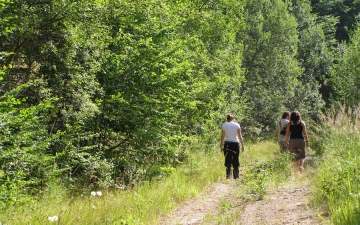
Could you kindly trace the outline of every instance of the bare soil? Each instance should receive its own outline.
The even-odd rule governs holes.
[[[237,184],[238,180],[226,180],[223,182],[216,183],[209,187],[208,190],[197,197],[184,202],[173,211],[172,215],[162,220],[159,225],[182,225],[213,224],[248,225],[282,225],[304,224],[308,225],[325,224],[325,221],[319,222],[316,215],[325,215],[313,208],[310,201],[311,195],[310,185],[304,184],[299,184],[298,178],[305,175],[297,172],[293,178],[288,182],[282,186],[274,190],[269,191],[262,200],[246,202],[240,200],[236,198]],[[225,208],[224,205],[228,204]]]
[[[243,212],[240,217],[240,224],[265,224],[269,225],[282,224],[320,224],[316,218],[315,212],[309,204],[308,197],[310,193],[310,189],[309,186],[303,186],[298,188],[291,188],[283,187],[271,192],[267,195],[266,199],[259,201],[253,202],[248,204]]]
[[[201,224],[206,216],[210,215],[214,216],[220,211],[221,200],[228,196],[233,189],[234,189],[234,185],[230,183],[222,183],[218,182],[220,183],[215,183],[208,188],[205,192],[201,194],[197,197],[184,202],[180,206],[175,209],[170,217],[163,219],[160,223],[160,225],[178,225],[182,224],[190,225]]]

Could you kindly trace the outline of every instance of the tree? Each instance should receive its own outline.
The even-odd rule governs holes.
[[[329,16],[337,18],[335,37],[339,42],[346,41],[350,41],[350,35],[351,31],[355,30],[357,26],[358,21],[358,17],[360,10],[360,1],[356,0],[327,1],[325,0],[311,0],[311,4],[313,8],[313,13],[317,14],[321,17],[327,17]]]
[[[108,62],[103,65],[102,71],[98,73],[98,79],[105,93],[101,107],[102,114],[98,117],[102,132],[101,137],[102,149],[109,155],[117,159],[117,166],[125,178],[146,176],[148,178],[159,172],[159,166],[175,166],[180,156],[178,145],[185,142],[193,136],[203,134],[205,130],[209,130],[207,123],[214,124],[214,120],[221,113],[227,95],[222,94],[224,89],[237,87],[231,87],[231,82],[236,80],[239,85],[242,78],[240,71],[240,63],[236,63],[241,57],[241,51],[236,45],[234,24],[223,11],[229,10],[234,6],[229,3],[209,6],[205,4],[200,7],[192,1],[179,3],[151,1],[139,4],[138,2],[115,1],[108,5],[110,13],[104,22],[110,27],[112,40],[106,50],[110,52]],[[131,171],[127,175],[123,171]],[[142,159],[146,155],[146,160]]]
[[[298,44],[298,54],[297,56],[299,64],[303,69],[302,75],[298,78],[301,83],[302,84],[296,87],[296,97],[289,101],[288,105],[300,111],[304,117],[316,118],[317,115],[324,105],[323,100],[328,101],[327,92],[323,91],[329,87],[324,85],[324,77],[330,77],[330,66],[332,62],[332,55],[327,44],[327,39],[324,33],[322,23],[318,24],[316,15],[311,15],[311,9],[310,2],[302,1],[293,1],[292,6],[290,8],[291,12],[296,18],[298,22],[299,41]]]
[[[333,103],[340,102],[338,103],[343,104],[347,107],[355,107],[359,105],[360,101],[360,62],[359,56],[360,52],[360,32],[358,29],[351,38],[349,43],[340,45],[338,49],[337,59],[337,63],[332,65],[332,75],[331,80],[335,93]]]
[[[71,178],[66,181],[73,179],[72,175],[81,168],[87,168],[86,163],[91,164],[100,158],[96,155],[89,160],[89,149],[94,147],[83,143],[91,134],[86,133],[88,122],[97,111],[96,101],[94,94],[101,91],[94,79],[99,61],[100,44],[90,40],[93,36],[96,23],[89,29],[76,30],[96,15],[96,5],[91,2],[84,3],[77,1],[64,2],[60,1],[45,2],[29,1],[6,2],[1,14],[7,19],[5,25],[11,28],[6,34],[1,36],[1,52],[9,52],[0,59],[1,69],[6,65],[6,70],[3,74],[1,84],[0,102],[3,107],[0,119],[1,125],[1,138],[2,156],[0,160],[4,174],[1,178],[2,182],[2,194],[10,196],[9,201],[21,201],[24,195],[35,192],[51,179],[57,176]]]
[[[301,71],[296,59],[298,36],[296,19],[288,12],[288,5],[282,1],[256,1],[248,0],[245,9],[245,13],[246,28],[239,38],[242,38],[244,45],[244,59],[242,64],[245,69],[245,73],[246,81],[243,85],[243,90],[239,94],[249,96],[249,109],[247,112],[248,119],[246,124],[258,132],[264,129],[266,130],[274,128],[274,123],[285,109],[285,103],[294,96],[294,88],[299,82],[297,79]]]

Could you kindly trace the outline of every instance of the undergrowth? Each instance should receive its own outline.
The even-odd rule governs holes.
[[[0,224],[7,224],[103,224],[157,224],[161,218],[168,216],[177,205],[183,201],[196,196],[214,182],[226,182],[225,175],[224,159],[218,148],[218,143],[212,144],[205,144],[198,140],[187,147],[188,162],[177,168],[163,168],[164,172],[161,179],[155,179],[150,182],[146,182],[125,190],[120,187],[115,190],[94,190],[95,194],[85,192],[80,195],[74,196],[59,185],[51,186],[43,197],[26,205],[16,205],[0,213]],[[279,147],[275,141],[263,141],[256,143],[245,143],[245,151],[240,156],[240,173],[241,179],[235,181],[236,191],[233,201],[229,202],[225,200],[221,201],[221,212],[215,218],[210,215],[206,216],[204,223],[217,221],[218,224],[231,224],[234,218],[238,218],[245,204],[250,201],[262,200],[267,192],[287,182],[294,173],[289,155],[280,153]],[[356,182],[358,178],[358,167],[354,160],[358,154],[350,149],[356,148],[360,142],[354,132],[344,135],[332,135],[333,141],[329,141],[324,145],[327,152],[322,160],[319,176],[315,177],[316,170],[309,170],[309,183],[317,180],[317,202],[325,200],[332,215],[334,224],[341,224],[336,221],[350,221],[344,225],[356,221],[359,198],[359,186]],[[195,151],[195,149],[207,149],[202,151]],[[309,166],[318,166],[317,162]],[[57,218],[53,223],[49,220]],[[343,138],[343,143],[337,144]],[[339,150],[340,144],[343,150]],[[330,151],[330,147],[335,150]]]
[[[80,195],[73,196],[60,186],[50,186],[47,193],[42,198],[25,205],[14,206],[2,212],[0,216],[0,223],[5,224],[52,224],[51,220],[55,218],[58,224],[156,224],[158,220],[172,211],[176,205],[185,200],[197,195],[211,184],[225,179],[225,168],[223,164],[223,157],[218,148],[218,143],[205,146],[199,141],[187,147],[189,157],[187,163],[176,169],[164,168],[163,178],[142,184],[126,190],[120,188],[116,190],[94,190],[94,194],[85,192]],[[286,160],[282,155],[277,156],[278,146],[272,142],[261,142],[246,145],[245,150],[240,156],[241,166],[241,185],[247,187],[248,191],[254,198],[261,199],[268,187],[280,182],[286,175]],[[208,149],[197,153],[195,149]]]
[[[195,141],[186,148],[188,157],[187,163],[177,168],[163,168],[162,178],[140,184],[130,188],[124,189],[121,187],[115,190],[94,190],[90,193],[89,191],[74,195],[59,185],[61,184],[49,186],[47,193],[43,194],[38,200],[33,200],[27,204],[21,205],[15,205],[2,211],[0,215],[0,224],[22,225],[29,224],[85,224],[156,224],[157,220],[171,211],[180,202],[195,196],[211,184],[221,179],[223,165],[221,152],[217,150],[218,144],[207,146],[199,141]],[[194,151],[197,149],[205,149],[202,151]]]
[[[318,171],[314,180],[314,192],[315,202],[318,206],[325,205],[329,212],[332,224],[338,225],[355,224],[360,224],[360,166],[359,162],[360,150],[360,138],[359,127],[360,108],[353,110],[345,110],[344,106],[338,111],[334,110],[323,117],[323,123],[319,126],[324,134],[324,138],[318,141],[323,142],[324,148],[324,153]]]

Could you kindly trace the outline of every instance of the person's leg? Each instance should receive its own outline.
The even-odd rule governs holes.
[[[231,171],[232,157],[231,151],[228,150],[230,150],[230,146],[229,142],[225,142],[224,145],[224,149],[225,161],[224,165],[226,168],[226,179],[230,179],[231,175]]]
[[[289,142],[289,152],[292,156],[294,158],[292,158],[294,169],[298,169],[299,167],[297,149],[297,140],[295,139],[290,139]]]
[[[231,175],[231,167],[226,167],[226,179],[230,179]]]
[[[239,167],[234,167],[233,172],[233,177],[234,179],[238,179],[239,177]]]
[[[281,153],[285,153],[286,151],[286,145],[285,141],[278,141],[280,147],[280,151]]]
[[[239,154],[234,155],[236,154],[234,154],[233,162],[232,166],[233,164],[233,177],[234,179],[238,179],[239,177],[239,169],[240,165],[239,158]]]
[[[301,159],[297,161],[299,161],[299,167],[302,167],[303,169],[304,165],[305,159]]]
[[[299,140],[298,146],[298,150],[299,160],[298,159],[299,167],[300,171],[304,170],[304,164],[306,156],[305,149],[305,144],[304,140]]]
[[[229,179],[231,176],[231,153],[227,152],[225,155],[225,159],[226,175],[226,179]]]
[[[233,172],[233,177],[234,179],[238,179],[239,177],[239,168],[240,164],[239,159],[240,151],[240,147],[239,143],[235,143],[233,146],[233,156],[232,160]]]

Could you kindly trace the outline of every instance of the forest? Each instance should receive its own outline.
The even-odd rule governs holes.
[[[315,130],[313,124],[328,110],[344,107],[355,110],[360,101],[360,16],[360,0],[353,0],[136,0],[0,0],[0,209],[27,202],[59,182],[70,192],[75,194],[81,190],[129,188],[145,182],[160,179],[166,173],[189,160],[189,153],[184,149],[193,139],[200,139],[203,144],[219,143],[221,125],[227,113],[232,113],[241,125],[245,141],[257,141],[272,138],[276,124],[284,110],[298,110],[311,129]],[[320,156],[323,152],[320,147],[317,152]]]

